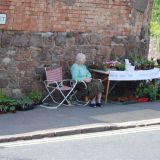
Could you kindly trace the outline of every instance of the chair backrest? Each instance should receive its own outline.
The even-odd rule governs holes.
[[[45,68],[46,76],[47,83],[48,85],[53,83],[54,81],[58,82],[62,81],[63,78],[62,73],[62,67],[58,67],[60,68],[52,69],[47,70],[47,68]]]

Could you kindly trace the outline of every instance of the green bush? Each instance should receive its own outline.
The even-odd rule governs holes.
[[[22,111],[26,110],[29,110],[35,108],[33,106],[33,102],[30,98],[26,96],[22,96],[21,98],[17,99],[17,108],[16,106],[17,110],[22,110],[20,111],[24,110]]]
[[[38,91],[31,91],[31,92],[27,94],[27,98],[28,97],[36,104],[41,103],[42,99],[42,92],[41,92],[37,90]]]
[[[151,35],[156,41],[156,47],[159,52],[160,52],[160,28],[159,30],[160,26],[160,0],[154,0],[152,11],[151,21],[150,26],[150,31]]]
[[[30,98],[26,96],[22,96],[21,98],[17,99],[17,104],[20,105],[32,105],[33,103],[33,102]]]
[[[7,95],[1,88],[0,90],[0,111],[3,112],[14,112],[16,109],[17,101],[15,99],[8,96]]]
[[[153,82],[149,82],[143,81],[145,82],[140,82],[137,87],[136,90],[136,97],[139,98],[147,97],[148,98],[152,101],[156,100],[156,98],[158,94],[158,88],[156,84],[153,84]]]
[[[0,99],[6,98],[7,96],[7,95],[1,88],[0,90]]]
[[[117,64],[116,65],[116,69],[122,71],[126,70],[125,69],[125,64],[121,63]]]

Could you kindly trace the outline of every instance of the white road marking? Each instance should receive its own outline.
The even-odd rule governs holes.
[[[17,147],[30,145],[43,144],[48,143],[52,143],[68,141],[84,139],[87,139],[99,137],[104,137],[120,135],[130,134],[135,133],[144,132],[148,132],[153,131],[160,130],[160,126],[159,125],[157,126],[153,126],[141,127],[126,129],[116,130],[112,131],[108,131],[92,133],[83,134],[73,135],[58,137],[48,138],[32,140],[11,142],[4,143],[0,143],[0,148],[6,148]]]

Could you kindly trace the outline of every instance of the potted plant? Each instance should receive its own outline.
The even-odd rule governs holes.
[[[143,58],[143,63],[140,65],[143,67],[140,67],[144,70],[147,70],[155,68],[154,67],[155,61],[154,63],[153,59],[149,60],[145,58],[144,60]]]
[[[32,100],[34,104],[41,104],[42,102],[42,92],[37,90],[38,91],[31,91],[31,92],[27,94],[27,98],[28,97]]]
[[[140,82],[136,88],[136,94],[137,102],[147,102],[149,100],[147,96],[146,95],[146,91],[144,91],[146,87],[145,82]]]
[[[130,57],[129,56],[130,61],[133,66],[135,66],[135,70],[140,70],[141,68],[141,62],[142,64],[141,59],[139,56],[135,55],[134,55]]]
[[[137,87],[136,90],[136,95],[137,101],[141,102],[145,102],[149,100],[152,101],[156,100],[157,95],[158,91],[157,93],[158,89],[157,86],[151,82],[140,82]]]
[[[147,94],[150,101],[152,101],[156,100],[156,98],[158,94],[158,89],[157,85],[153,84],[154,83],[149,83],[147,87],[146,89],[145,87],[146,93]]]
[[[147,58],[139,56],[133,56],[132,58],[131,56],[131,61],[132,65],[134,65],[136,70],[148,70],[154,68],[155,64],[155,62],[152,57],[150,60]]]
[[[26,96],[22,96],[21,98],[17,99],[17,104],[16,109],[22,111],[30,110],[34,108],[33,102],[30,98]]]
[[[116,65],[116,69],[122,71],[126,70],[125,69],[125,64],[121,63],[117,63]]]
[[[119,58],[117,54],[113,52],[112,52],[110,56],[110,59],[113,61],[118,61]]]
[[[0,93],[0,113],[4,113],[11,112],[15,113],[16,111],[16,107],[17,103],[16,100],[8,96],[7,95],[1,88]]]

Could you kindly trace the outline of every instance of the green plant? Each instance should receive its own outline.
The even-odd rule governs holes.
[[[134,56],[130,56],[129,59],[132,65],[133,65],[137,68],[139,68],[141,66],[142,62],[142,58],[141,57],[137,55],[132,55]]]
[[[157,87],[155,84],[150,84],[147,89],[145,89],[148,96],[151,101],[152,101],[156,100],[158,88]]]
[[[144,93],[144,89],[145,87],[144,82],[140,82],[136,88],[136,98],[141,98],[145,96]]]
[[[26,96],[22,96],[21,98],[17,99],[17,104],[20,105],[32,105],[33,103],[33,102],[30,98]]]
[[[116,64],[116,68],[117,70],[121,70],[121,71],[125,70],[125,64],[121,63],[117,63],[119,64]]]
[[[7,95],[1,88],[0,90],[0,99],[6,98],[7,96]]]
[[[141,70],[146,70],[154,68],[156,62],[152,59],[154,58],[149,59],[145,57],[135,56],[131,57],[130,56],[130,60],[133,66],[134,65],[136,69],[136,70],[143,69]]]
[[[156,84],[153,84],[153,82],[147,82],[143,81],[145,82],[140,82],[137,87],[136,90],[136,98],[140,98],[147,97],[152,101],[157,99],[156,98],[158,94],[158,88]]]
[[[34,108],[33,107],[33,102],[30,98],[26,96],[22,96],[21,98],[17,99],[17,109],[20,110],[26,110]]]
[[[114,61],[117,61],[118,59],[118,55],[117,57],[116,53],[112,52],[110,56],[110,59]]]
[[[42,98],[42,92],[38,91],[33,91],[29,93],[28,92],[27,97],[28,97],[36,104],[41,102]]]
[[[159,30],[160,26],[160,0],[154,0],[152,11],[151,21],[150,26],[151,36],[155,39],[156,45],[157,50],[160,52],[160,28]]]
[[[3,112],[14,112],[16,107],[17,103],[15,99],[8,96],[7,95],[1,88],[0,93],[0,111]]]
[[[160,22],[160,0],[154,0],[152,11],[152,14],[151,21],[156,22]]]

